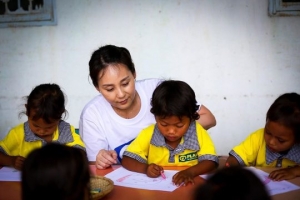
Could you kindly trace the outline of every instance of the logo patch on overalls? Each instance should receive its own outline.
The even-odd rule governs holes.
[[[192,160],[196,160],[198,158],[197,153],[198,152],[192,152],[194,153],[190,153],[183,155],[179,155],[179,162],[187,162]]]

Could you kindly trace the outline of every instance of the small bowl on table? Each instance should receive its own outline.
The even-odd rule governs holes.
[[[91,176],[90,183],[91,195],[93,200],[97,200],[102,198],[106,195],[111,192],[114,186],[114,185],[113,181],[107,178],[102,176],[98,176],[94,175],[95,176]]]

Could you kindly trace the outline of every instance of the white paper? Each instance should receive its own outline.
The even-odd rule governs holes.
[[[202,177],[204,179],[208,179],[210,175],[211,177],[211,174],[210,174],[204,174],[199,176]]]
[[[151,178],[149,177],[145,174],[129,171],[122,167],[119,167],[119,168],[105,175],[105,176],[113,181],[115,185],[134,188],[145,189],[150,190],[171,191],[175,190],[177,187],[172,182],[172,177],[179,171],[173,170],[164,170],[164,173],[167,179],[163,179],[160,175],[158,178]]]
[[[0,181],[21,181],[21,172],[13,168],[9,167],[2,167],[0,170]]]
[[[294,190],[300,189],[300,187],[287,181],[273,181],[268,178],[269,174],[259,169],[257,169],[253,167],[247,167],[247,168],[255,173],[262,181],[265,185],[270,195],[273,195],[288,192]]]
[[[269,174],[261,170],[254,167],[246,167],[244,168],[248,169],[258,176],[265,185],[267,190],[271,196],[276,194],[285,193],[294,190],[300,189],[300,187],[287,181],[272,181],[272,180],[268,178]],[[212,174],[207,175],[206,173],[205,175],[201,175],[199,176],[205,179],[209,178]]]

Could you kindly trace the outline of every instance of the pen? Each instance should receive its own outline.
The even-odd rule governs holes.
[[[166,177],[163,171],[160,172],[163,179],[166,179]]]

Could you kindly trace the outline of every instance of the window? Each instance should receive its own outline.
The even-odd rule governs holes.
[[[300,0],[269,0],[269,16],[300,16]]]
[[[57,23],[55,5],[55,0],[0,0],[0,27],[8,27],[31,26],[54,25],[58,24]]]

